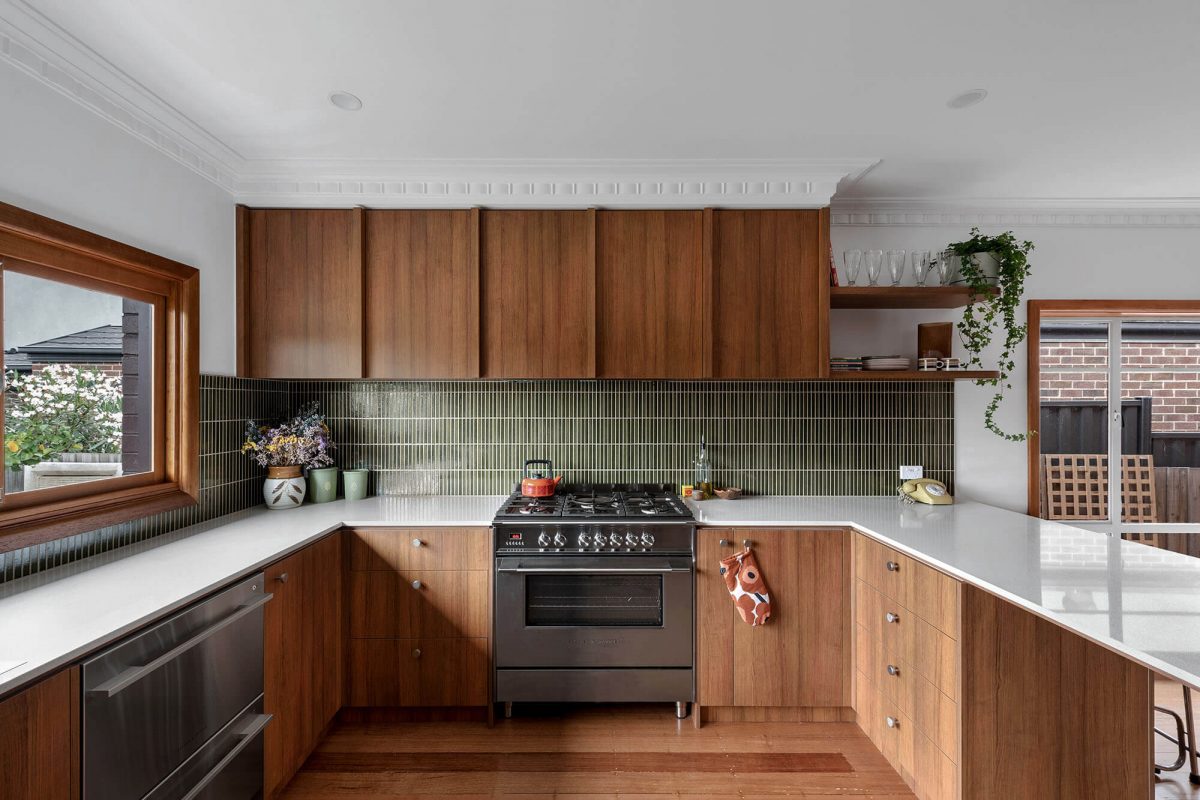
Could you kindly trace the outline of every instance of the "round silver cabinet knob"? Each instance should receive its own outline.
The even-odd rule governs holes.
[[[419,590],[423,588],[423,583],[419,580],[413,580],[411,583],[412,589]]]
[[[720,539],[718,544],[722,547],[728,547],[732,544],[730,540],[726,539]]]
[[[899,572],[900,566],[897,562],[893,561],[886,561],[886,569],[890,572]]]
[[[565,536],[560,532],[555,534],[553,540],[556,547],[563,547],[567,544],[567,540]]]
[[[897,666],[889,664],[886,669],[889,676],[898,677],[900,674],[900,670]]]
[[[641,535],[641,539],[642,545],[646,547],[650,547],[654,545],[655,541],[654,537],[651,533],[647,532],[643,532]]]
[[[415,659],[419,659],[423,652],[419,649],[414,649],[412,652],[412,657]]]
[[[412,541],[412,547],[417,548],[422,547],[425,543],[419,538],[414,538]]]
[[[888,727],[894,729],[899,727],[899,720],[893,717],[889,716],[885,720]]]
[[[540,547],[547,547],[551,544],[551,539],[548,533],[543,532],[539,534],[537,541]]]
[[[284,572],[276,577],[276,581],[280,583],[286,583],[289,578],[288,572]]]
[[[890,612],[885,613],[885,618],[888,623],[898,623],[900,619],[896,613]]]

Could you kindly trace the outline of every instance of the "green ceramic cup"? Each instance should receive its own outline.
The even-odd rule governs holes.
[[[369,469],[352,469],[343,472],[344,494],[346,500],[351,501],[364,499],[367,495]]]
[[[308,490],[308,496],[312,503],[330,502],[336,499],[338,482],[337,478],[338,470],[335,466],[326,468],[310,469],[307,476]]]

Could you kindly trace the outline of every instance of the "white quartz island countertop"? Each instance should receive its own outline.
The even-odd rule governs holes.
[[[701,526],[851,526],[894,548],[1005,599],[1161,673],[1200,689],[1200,560],[973,502],[941,507],[907,506],[892,498],[749,497],[733,501],[710,500],[690,504]],[[352,503],[341,501],[281,512],[258,509],[241,512],[0,586],[0,662],[24,662],[0,673],[0,696],[82,657],[244,575],[248,575],[342,526],[488,526],[503,499],[499,496],[376,497]]]

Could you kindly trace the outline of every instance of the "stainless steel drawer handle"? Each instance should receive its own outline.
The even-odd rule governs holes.
[[[885,620],[889,623],[897,623],[901,620],[898,615],[892,612],[887,612],[885,615]]]
[[[412,588],[416,590],[422,589],[423,585],[420,580],[413,580],[411,584]]]
[[[288,572],[284,572],[277,576],[275,580],[280,583],[286,583],[289,578]]]
[[[214,635],[235,622],[259,609],[273,598],[273,594],[267,594],[244,606],[182,643],[142,666],[132,666],[119,673],[109,680],[87,692],[88,696],[112,697],[148,675]]]
[[[890,572],[899,572],[900,566],[897,562],[893,561],[886,561],[886,569]]]
[[[224,769],[231,762],[248,746],[273,718],[269,713],[255,716],[246,727],[238,734],[239,742],[179,800],[192,800],[201,795],[206,788]]]
[[[898,677],[900,674],[900,670],[897,666],[889,664],[886,669],[889,676]]]
[[[412,541],[412,546],[415,548],[419,548],[423,546],[424,542],[419,538],[414,538]]]
[[[888,727],[894,729],[899,727],[899,722],[895,717],[887,716],[886,719],[886,723]]]
[[[423,652],[419,649],[414,649],[412,652],[412,657],[415,659],[419,659]]]

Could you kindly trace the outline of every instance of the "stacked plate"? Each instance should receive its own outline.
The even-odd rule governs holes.
[[[912,363],[911,359],[898,356],[871,356],[863,359],[863,366],[865,370],[876,371],[905,371],[912,369]]]

